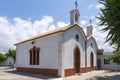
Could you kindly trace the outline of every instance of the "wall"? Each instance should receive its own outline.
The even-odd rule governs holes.
[[[17,45],[17,57],[16,66],[19,67],[24,67],[33,68],[37,68],[52,69],[58,69],[58,34],[54,34],[49,36],[48,36],[38,39],[36,39],[34,44],[31,44],[32,41],[27,42],[23,43]],[[41,49],[39,57],[39,65],[29,65],[30,63],[29,59],[30,61],[29,49],[33,47],[34,46],[36,46],[40,48]]]
[[[94,41],[95,40],[91,38],[88,42],[87,40],[87,67],[90,67],[90,63],[91,59],[90,61],[91,56],[91,52],[93,52],[94,60],[94,66],[98,65],[97,64],[97,49],[96,45]],[[92,47],[91,45],[92,42]]]
[[[120,70],[120,65],[119,65],[112,63],[108,64],[104,64],[104,59],[107,59],[108,56],[112,56],[110,55],[98,55],[98,59],[101,59],[101,69],[114,70]]]
[[[8,57],[3,63],[4,66],[9,66],[14,65],[14,59],[12,57]]]
[[[73,69],[74,67],[74,48],[77,46],[79,46],[80,50],[80,66],[81,68],[85,67],[85,42],[82,32],[74,26],[72,26],[74,27],[70,29],[64,33],[64,45],[63,43],[64,51],[64,69]],[[80,35],[79,36],[79,41],[76,41],[76,34]]]

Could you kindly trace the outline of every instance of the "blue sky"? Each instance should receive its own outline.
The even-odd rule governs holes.
[[[55,20],[56,21],[62,21],[67,23],[68,21],[69,23],[69,11],[75,8],[75,3],[74,5],[75,0],[11,0],[13,1],[5,0],[1,0],[0,3],[0,7],[1,13],[0,11],[0,16],[6,16],[11,19],[17,17],[21,17],[19,18],[26,19],[31,18],[31,20],[41,19],[41,17],[45,15],[52,16]],[[81,0],[78,0],[78,6],[79,4],[78,8],[81,14],[81,19],[84,19],[85,15],[86,16],[96,15],[97,13],[97,11],[91,10],[93,9],[89,10],[86,8],[91,4],[98,4],[98,0],[89,0],[91,1],[83,0],[85,1]]]
[[[75,9],[75,3],[74,5],[75,0],[0,0],[0,40],[0,50],[1,52],[5,52],[10,48],[15,48],[14,44],[18,42],[26,39],[33,36],[61,27],[65,27],[64,26],[69,24],[69,18],[70,20],[69,14],[70,16],[69,12],[73,9]],[[105,33],[101,33],[99,30],[102,28],[98,27],[98,20],[94,17],[97,16],[98,16],[99,9],[104,7],[103,5],[99,4],[99,0],[78,0],[78,9],[80,13],[80,24],[84,31],[86,31],[86,26],[89,25],[89,19],[93,20],[92,21],[93,27],[93,35],[96,39],[97,42],[99,46],[99,48],[103,48],[107,51],[111,51],[113,49],[107,44],[109,43],[104,44],[105,39],[104,39],[107,34],[107,32]]]

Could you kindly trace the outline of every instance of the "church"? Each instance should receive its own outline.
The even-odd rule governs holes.
[[[82,28],[79,24],[79,20],[80,14],[77,8],[70,11],[70,24],[67,26],[45,33],[39,35],[23,41],[15,44],[17,53],[16,56],[16,65],[17,71],[44,75],[61,77],[65,77],[89,72],[90,71],[96,70],[97,66],[97,55],[98,47],[95,39],[92,35],[92,25],[87,26],[87,33],[86,35]]]

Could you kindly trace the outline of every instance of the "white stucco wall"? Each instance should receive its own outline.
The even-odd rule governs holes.
[[[4,66],[14,65],[14,59],[12,57],[8,57],[3,63]]]
[[[22,67],[37,68],[43,68],[54,69],[58,69],[58,40],[59,42],[58,38],[59,40],[58,36],[59,37],[57,33],[49,36],[47,36],[42,38],[36,39],[34,44],[31,44],[32,41],[27,42],[23,43],[17,45],[17,57],[16,66],[18,67]],[[41,50],[39,56],[39,65],[28,65],[30,64],[30,60],[29,49],[33,47],[34,46],[39,47]]]
[[[91,37],[91,39],[87,41],[87,67],[90,67],[90,63],[91,59],[90,61],[91,56],[91,52],[93,52],[94,60],[94,66],[98,65],[97,64],[97,48],[95,43],[93,39]],[[92,47],[91,45],[92,42]]]
[[[101,61],[101,69],[114,70],[120,70],[120,65],[119,65],[112,63],[108,64],[104,64],[104,59],[107,59],[108,56],[111,56],[109,55],[98,55],[98,59],[102,60]]]
[[[74,27],[70,29],[64,33],[64,42],[63,46],[64,50],[63,55],[64,53],[64,69],[69,69],[74,68],[74,48],[77,46],[79,46],[80,50],[80,67],[85,67],[85,42],[82,32],[80,30],[73,26]],[[76,34],[80,35],[79,36],[79,41],[76,41]]]
[[[17,50],[16,65],[17,67],[21,67],[36,68],[41,68],[54,69],[58,69],[58,75],[64,74],[64,69],[73,69],[74,67],[74,50],[76,46],[79,46],[80,52],[80,67],[83,68],[85,67],[85,37],[83,33],[79,27],[77,27],[73,26],[73,27],[69,29],[64,32],[61,32],[47,36],[34,40],[36,42],[33,44],[31,44],[32,41],[25,42],[17,45]],[[96,66],[96,62],[97,48],[96,48],[94,40],[90,39],[87,43],[87,67],[90,67],[90,53],[93,52],[94,56],[94,66]],[[29,49],[30,49],[34,46],[39,47],[41,49],[39,57],[39,65],[30,65],[30,56]],[[79,37],[79,41],[76,41],[76,33]],[[93,43],[93,45],[91,48],[91,43]]]

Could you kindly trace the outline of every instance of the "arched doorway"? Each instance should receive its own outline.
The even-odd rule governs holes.
[[[79,47],[75,47],[74,52],[74,67],[75,73],[80,73],[80,51]]]
[[[91,54],[90,60],[91,66],[91,70],[94,70],[94,56],[92,51]]]

